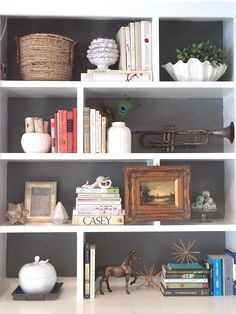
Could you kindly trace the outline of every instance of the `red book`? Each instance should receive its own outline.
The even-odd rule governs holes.
[[[73,153],[77,153],[77,107],[73,107],[72,111],[73,121]]]
[[[63,110],[65,109],[57,111],[59,112],[59,152],[62,153],[67,153],[67,110]]]
[[[59,150],[58,143],[59,136],[58,131],[58,113],[57,111],[54,115],[55,131],[55,151],[57,154]]]
[[[72,153],[73,151],[73,115],[72,111],[68,111],[67,114],[67,151],[68,153]]]

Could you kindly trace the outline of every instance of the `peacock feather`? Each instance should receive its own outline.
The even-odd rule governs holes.
[[[134,111],[137,106],[137,105],[135,102],[128,98],[122,98],[114,104],[114,116],[116,121],[125,121],[130,114]]]

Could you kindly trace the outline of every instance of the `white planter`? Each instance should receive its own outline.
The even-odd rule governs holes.
[[[54,267],[47,261],[40,260],[39,256],[35,256],[35,261],[31,263],[28,263],[22,266],[19,272],[19,282],[20,286],[24,293],[33,294],[45,294],[50,292],[53,288],[56,282],[57,275]]]
[[[24,133],[21,139],[21,145],[24,152],[29,153],[46,153],[50,150],[51,144],[51,138],[49,134],[45,133]]]
[[[187,63],[185,63],[181,60],[174,64],[170,62],[164,65],[161,66],[166,69],[166,70],[175,81],[217,81],[225,72],[227,68],[227,64],[219,64],[221,65],[215,67],[211,65],[209,61],[206,61],[202,62],[195,58],[190,58]]]
[[[130,129],[126,126],[124,122],[113,122],[111,127],[108,130],[108,148],[107,146],[108,153],[131,153],[131,133]]]

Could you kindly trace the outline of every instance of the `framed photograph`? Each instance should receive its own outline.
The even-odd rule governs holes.
[[[44,181],[46,182],[38,181],[40,182],[26,181],[25,184],[25,208],[29,211],[27,217],[30,222],[50,222],[52,218],[50,218],[52,211],[56,205],[57,181]]]
[[[129,223],[160,220],[181,220],[190,219],[190,165],[182,165],[180,166],[130,166],[125,167],[125,221]]]

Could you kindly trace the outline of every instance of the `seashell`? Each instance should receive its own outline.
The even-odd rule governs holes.
[[[204,190],[203,189],[202,195],[203,197],[208,199],[210,196],[210,191]]]
[[[199,195],[201,196],[197,196],[197,203],[202,204],[203,204],[205,200],[203,196]]]

